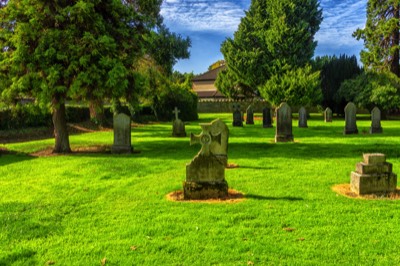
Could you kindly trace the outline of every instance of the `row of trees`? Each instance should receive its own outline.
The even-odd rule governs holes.
[[[105,99],[111,99],[117,108],[121,100],[128,102],[133,110],[138,104],[141,96],[154,95],[154,83],[171,75],[173,66],[177,59],[189,57],[190,40],[170,32],[163,24],[160,14],[160,7],[162,0],[149,1],[145,0],[119,1],[96,0],[82,1],[63,0],[59,1],[9,0],[1,1],[0,18],[0,91],[2,100],[11,100],[21,96],[31,96],[38,100],[43,108],[51,108],[54,127],[55,141],[54,152],[64,153],[71,152],[66,122],[65,105],[66,99],[80,99],[90,102],[91,113],[100,121],[102,120],[102,104]]]
[[[317,1],[284,0],[280,1],[268,0],[253,0],[249,9],[246,13],[232,39],[227,39],[221,46],[227,68],[219,74],[216,83],[217,88],[225,95],[232,98],[242,95],[250,97],[261,96],[274,105],[284,101],[294,105],[312,105],[321,103],[325,107],[329,106],[338,113],[342,112],[344,105],[347,101],[353,101],[360,106],[367,108],[378,106],[385,111],[400,106],[399,34],[400,30],[400,0],[391,1],[369,0],[367,6],[367,21],[364,29],[358,29],[352,36],[364,40],[365,49],[361,53],[361,60],[364,65],[364,70],[359,67],[355,56],[328,56],[312,58],[316,44],[314,37],[322,20],[322,12]]]

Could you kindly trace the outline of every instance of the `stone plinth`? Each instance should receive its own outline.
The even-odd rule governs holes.
[[[356,193],[360,195],[367,194],[383,194],[396,191],[397,182],[397,175],[392,172],[392,164],[387,162],[386,161],[386,155],[379,153],[373,154],[364,154],[363,157],[364,161],[356,164],[356,171],[351,172],[351,190]]]

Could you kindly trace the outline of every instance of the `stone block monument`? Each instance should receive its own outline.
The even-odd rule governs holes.
[[[185,125],[184,124],[179,118],[178,115],[180,112],[176,106],[173,112],[175,115],[175,120],[173,121],[173,125],[172,136],[175,137],[186,137]]]
[[[186,165],[186,179],[183,183],[184,199],[200,199],[223,198],[228,196],[228,184],[225,179],[225,166],[211,151],[211,146],[214,142],[221,143],[221,134],[212,134],[211,131],[212,123],[205,123],[200,124],[202,131],[200,135],[191,134],[190,145],[200,143],[202,147],[198,154],[193,159],[190,163]]]
[[[276,127],[275,142],[290,142],[294,141],[294,138],[292,132],[292,115],[290,106],[285,102],[284,102],[280,104],[280,105],[276,110]]]
[[[114,140],[113,144],[111,148],[111,153],[117,153],[115,154],[126,153],[132,153],[133,151],[131,144],[131,120],[129,116],[125,114],[121,113],[113,117],[113,122]]]
[[[246,110],[246,124],[254,124],[254,111],[252,105],[249,105],[247,109]]]
[[[221,141],[219,142],[215,141],[210,144],[210,152],[216,156],[224,165],[226,167],[228,164],[228,156],[227,154],[228,150],[229,130],[226,124],[220,119],[216,119],[211,122],[211,126],[210,131],[211,135],[216,135],[221,134]]]
[[[384,194],[396,191],[397,181],[397,175],[392,172],[392,164],[387,162],[385,154],[379,153],[373,153],[369,154],[363,154],[363,162],[356,163],[356,171],[351,172],[351,182],[350,187],[352,191],[360,195],[367,194]]]
[[[371,121],[370,134],[376,134],[384,132],[381,126],[381,112],[378,107],[374,107],[372,111],[371,112]]]
[[[307,122],[307,113],[305,108],[303,107],[302,106],[299,110],[299,114],[298,125],[299,128],[306,128],[308,127]]]
[[[263,111],[263,127],[265,128],[269,128],[273,127],[272,124],[271,109],[269,107],[265,107],[262,111]]]
[[[345,122],[344,135],[351,134],[358,134],[358,131],[356,123],[356,109],[357,111],[355,104],[351,102],[349,102],[346,106],[344,110],[345,112]]]
[[[243,127],[243,118],[242,114],[240,110],[240,105],[238,104],[233,104],[233,126],[236,127]]]
[[[324,121],[327,122],[332,122],[332,110],[328,107],[327,107],[324,112]]]

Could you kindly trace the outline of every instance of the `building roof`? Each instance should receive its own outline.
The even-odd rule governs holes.
[[[200,81],[215,81],[219,72],[222,70],[223,70],[227,67],[224,65],[223,65],[216,68],[199,75],[194,77],[192,80],[193,82]]]

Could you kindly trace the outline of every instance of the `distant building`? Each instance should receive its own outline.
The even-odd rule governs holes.
[[[199,99],[221,99],[226,97],[220,93],[217,89],[214,84],[216,80],[218,73],[222,70],[226,68],[225,64],[220,66],[216,68],[202,74],[194,77],[192,80],[192,87],[194,91],[198,94]]]

